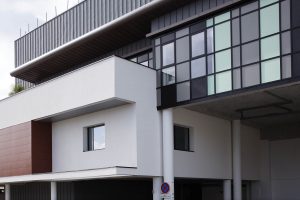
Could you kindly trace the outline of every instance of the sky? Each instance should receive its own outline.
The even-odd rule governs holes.
[[[37,27],[37,19],[40,25],[45,22],[46,18],[46,12],[48,20],[55,17],[55,6],[57,11],[57,15],[63,12],[69,8],[84,0],[0,0],[0,99],[6,98],[14,83],[14,79],[9,74],[14,68],[14,41],[20,37],[20,29],[23,36],[28,30],[28,23],[29,25],[29,31]]]

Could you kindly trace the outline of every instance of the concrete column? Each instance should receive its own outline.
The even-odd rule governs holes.
[[[232,199],[231,192],[231,180],[224,180],[223,183],[223,200],[230,200]]]
[[[153,180],[153,200],[161,200],[160,195],[161,197],[161,191],[162,177],[154,177]]]
[[[169,194],[173,197],[174,197],[174,155],[173,157],[174,150],[173,121],[173,110],[171,109],[166,109],[162,111],[163,131],[163,166],[164,182],[168,183],[170,186],[170,190]],[[175,198],[170,198],[173,199]]]
[[[5,184],[5,200],[10,200],[10,184]]]
[[[241,169],[241,129],[240,120],[234,120],[232,123],[232,128],[233,152],[233,194],[234,200],[241,200],[242,198],[242,188]]]
[[[51,182],[51,200],[57,200],[57,183],[55,182]]]

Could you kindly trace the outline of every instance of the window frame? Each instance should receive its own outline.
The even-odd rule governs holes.
[[[195,152],[193,151],[192,150],[191,143],[192,145],[191,138],[191,129],[190,127],[178,124],[174,124],[173,126],[174,132],[173,130],[174,144],[174,150],[178,151],[189,152]],[[187,151],[186,149],[177,149],[175,143],[176,142],[175,137],[175,127],[178,127],[183,128],[188,130],[188,147]]]
[[[86,152],[97,151],[106,149],[106,131],[105,129],[106,127],[104,123],[103,124],[99,124],[91,126],[86,127],[84,133],[84,152]],[[95,149],[94,144],[95,140],[94,139],[94,131],[92,132],[89,131],[99,127],[104,127],[104,136],[105,134],[104,142],[104,146],[103,148]]]

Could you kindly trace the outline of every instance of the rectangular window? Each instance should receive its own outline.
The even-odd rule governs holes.
[[[175,82],[175,67],[170,67],[162,70],[163,86],[170,85],[170,84],[174,84]]]
[[[267,7],[263,9],[261,9],[260,14],[260,21],[261,37],[263,37],[279,32],[279,4],[275,4],[275,5]]]
[[[87,143],[83,146],[85,146],[85,151],[91,151],[103,149],[105,148],[105,125],[98,125],[100,126],[88,127],[86,130],[85,143]]]
[[[231,24],[230,22],[226,22],[215,26],[215,50],[218,51],[227,48],[231,46]]]
[[[169,65],[174,63],[175,59],[174,57],[175,57],[174,43],[169,43],[171,44],[164,45],[163,48],[163,66]]]
[[[205,32],[202,32],[198,34],[192,36],[192,57],[197,57],[195,56],[203,55],[205,52],[204,34],[204,33]]]
[[[189,128],[175,125],[174,128],[174,149],[177,150],[186,151],[190,151],[190,132]]]

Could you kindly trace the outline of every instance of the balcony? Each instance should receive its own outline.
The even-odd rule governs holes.
[[[55,121],[69,118],[122,105],[136,102],[139,91],[147,89],[140,86],[140,82],[155,84],[155,74],[154,70],[148,69],[129,61],[113,56],[59,77],[39,85],[31,89],[20,93],[12,97],[0,101],[0,110],[6,115],[0,115],[0,129],[34,120]]]

